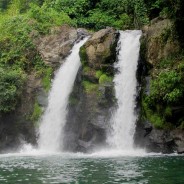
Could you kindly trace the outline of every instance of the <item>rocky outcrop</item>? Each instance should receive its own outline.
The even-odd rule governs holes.
[[[85,45],[84,47],[86,51],[87,57],[87,64],[92,68],[97,69],[101,69],[104,67],[110,67],[106,65],[112,64],[111,65],[113,64],[113,60],[115,57],[116,53],[114,49],[114,48],[116,45],[116,40],[115,31],[111,28],[107,28],[109,29],[103,29],[93,34],[93,35],[88,41]]]
[[[165,123],[165,128],[164,126],[159,128],[153,125],[158,119],[152,119],[152,125],[151,122],[151,118],[147,117],[146,109],[151,110],[142,103],[146,103],[144,98],[148,97],[150,95],[151,91],[150,85],[152,81],[157,79],[156,77],[162,72],[169,72],[171,69],[175,71],[177,65],[178,59],[173,68],[167,62],[168,58],[172,58],[172,56],[176,54],[181,49],[177,40],[174,36],[174,25],[172,21],[167,19],[156,18],[152,21],[150,26],[144,27],[143,32],[144,33],[142,38],[140,68],[138,76],[139,82],[142,89],[141,90],[140,98],[138,102],[142,109],[140,114],[140,118],[137,124],[135,136],[135,145],[146,148],[147,151],[152,152],[172,153],[174,152],[183,153],[184,151],[183,147],[184,143],[184,131],[181,126],[179,126],[178,120],[183,118],[183,106],[180,102],[180,105],[174,104],[176,106],[169,106],[171,110],[171,114],[169,118],[164,117],[164,108],[166,108],[168,104],[162,104],[158,102],[156,104],[156,108],[155,105],[152,112],[164,119]],[[157,112],[158,109],[162,109],[163,114]],[[160,66],[160,62],[162,62],[162,66],[164,64],[165,68]]]
[[[51,34],[46,36],[44,36],[34,41],[37,46],[37,49],[45,63],[50,66],[52,67],[56,67],[61,64],[64,60],[63,59],[69,54],[72,47],[78,36],[77,31],[76,29],[71,27],[67,25],[62,25],[64,26],[54,28],[51,30]]]
[[[153,20],[152,19],[151,25],[143,28],[144,36],[146,37],[145,42],[146,40],[146,48],[147,52],[146,55],[147,62],[151,64],[152,65],[157,64],[160,60],[161,59],[168,57],[170,55],[179,51],[179,42],[175,39],[173,39],[172,35],[174,31],[173,29],[174,29],[172,21],[168,19],[163,19],[157,18]]]
[[[100,146],[105,145],[106,135],[106,130],[109,125],[109,121],[111,113],[115,103],[114,91],[112,79],[113,75],[113,68],[112,66],[116,59],[116,54],[117,34],[115,30],[108,28],[95,33],[92,36],[81,49],[80,54],[81,56],[82,66],[78,74],[74,87],[73,91],[70,97],[69,107],[69,111],[67,121],[65,128],[65,149],[72,151],[81,151],[85,152],[90,151]]]
[[[135,137],[135,143],[137,146],[145,148],[148,152],[171,153],[175,152],[180,153],[178,154],[184,153],[184,131],[180,129],[169,130],[157,129],[149,123],[147,122],[145,122],[140,124],[137,127]]]

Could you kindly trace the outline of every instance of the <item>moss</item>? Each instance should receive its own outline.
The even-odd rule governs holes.
[[[42,82],[43,86],[47,93],[50,89],[51,87],[51,81],[53,70],[50,66],[49,68],[48,68],[43,71],[43,75]]]
[[[84,80],[82,83],[84,88],[87,94],[88,93],[97,92],[98,88],[98,84],[95,84],[91,82]]]
[[[35,102],[34,107],[34,109],[32,115],[30,119],[35,122],[37,122],[39,119],[43,111],[42,110],[42,109],[38,103],[39,102]]]
[[[165,109],[164,116],[167,117],[171,117],[172,115],[172,111],[170,106],[167,106]]]
[[[174,128],[173,124],[172,124],[169,122],[167,122],[167,118],[172,116],[172,111],[170,106],[162,106],[161,104],[153,105],[152,103],[150,108],[150,104],[145,100],[148,99],[144,97],[142,101],[142,114],[141,112],[142,119],[146,119],[150,121],[154,126],[155,128],[162,129],[170,129]]]
[[[171,29],[172,28],[165,28],[161,34],[160,39],[164,45],[165,44],[166,44],[170,37],[171,37],[171,32],[172,34]]]
[[[142,108],[144,114],[143,117],[144,119],[148,119],[156,128],[160,128],[160,129],[164,128],[164,125],[165,123],[163,118],[158,115],[160,114],[158,114],[151,109],[150,108],[147,102],[146,103],[146,98],[143,98],[142,102],[142,106],[143,110]]]
[[[84,74],[88,74],[90,71],[90,67],[86,66],[84,66],[83,69]]]
[[[181,123],[179,127],[180,129],[184,130],[184,121],[182,122]]]
[[[85,66],[87,62],[87,56],[86,49],[83,45],[80,49],[79,56],[80,54],[80,59],[83,67],[84,66]]]
[[[110,76],[105,75],[107,74],[102,74],[99,79],[99,84],[108,83],[112,82],[113,80],[114,79]]]
[[[100,78],[103,73],[101,70],[97,70],[95,74],[95,76],[98,80]]]
[[[76,105],[79,101],[77,98],[71,95],[69,99],[69,104],[72,105]]]

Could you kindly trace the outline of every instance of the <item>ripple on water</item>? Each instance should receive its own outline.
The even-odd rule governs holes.
[[[78,154],[74,155],[62,154],[55,154],[57,155],[19,156],[15,155],[9,156],[0,156],[0,184],[6,184],[4,183],[13,184],[26,184],[24,183],[38,184],[47,183],[45,184],[55,183],[62,184],[66,183],[77,184],[75,183],[84,184],[90,184],[94,183],[105,184],[114,184],[118,183],[123,184],[123,183],[132,184],[161,184],[184,183],[184,177],[183,173],[184,169],[184,156],[163,156],[165,155],[139,157],[135,156],[127,157],[129,156],[119,157],[104,157]]]

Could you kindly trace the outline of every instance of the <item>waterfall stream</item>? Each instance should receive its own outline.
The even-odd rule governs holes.
[[[76,76],[81,63],[80,64],[79,50],[82,45],[87,41],[87,37],[85,39],[75,44],[70,55],[68,57],[65,62],[60,68],[57,73],[53,82],[48,101],[48,106],[46,110],[41,119],[41,123],[39,129],[39,134],[38,145],[40,150],[50,151],[54,151],[53,152],[62,150],[62,144],[63,137],[62,139],[63,133],[62,133],[66,120],[66,119],[68,99],[73,87]]]
[[[141,35],[141,31],[135,30],[131,31],[120,31],[119,48],[118,61],[115,65],[115,67],[118,71],[114,78],[115,89],[115,93],[117,100],[117,110],[113,113],[111,121],[112,125],[112,130],[109,137],[108,136],[108,141],[112,147],[125,151],[129,151],[133,150],[133,138],[135,130],[136,117],[135,108],[136,88],[137,84],[136,75],[137,68],[139,56],[140,44],[139,40]]]

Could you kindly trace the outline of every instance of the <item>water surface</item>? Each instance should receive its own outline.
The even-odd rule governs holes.
[[[25,155],[11,154],[13,155],[0,155],[0,184],[24,184],[28,183],[33,184],[63,184],[67,183],[74,184],[114,184],[119,183],[124,184],[184,184],[184,156],[146,156],[142,157],[134,156],[129,157],[127,156],[113,157],[89,156],[74,154],[38,155],[31,156]]]

